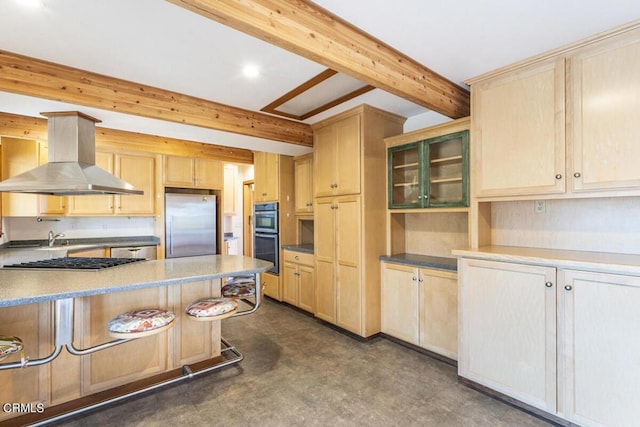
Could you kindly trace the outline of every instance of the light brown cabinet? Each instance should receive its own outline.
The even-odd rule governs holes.
[[[314,127],[314,197],[320,197],[337,195],[356,194],[360,193],[361,163],[355,160],[361,158],[361,115],[355,114],[336,121],[327,126]]]
[[[159,334],[132,341],[81,357],[81,370],[82,374],[81,395],[90,394],[163,372],[168,368],[167,364],[168,334],[173,332],[169,330]],[[81,331],[76,331],[76,337],[80,339],[81,348],[86,348],[113,340],[108,334],[105,325],[116,316],[127,311],[147,307],[167,307],[167,287],[159,287],[132,291],[105,294],[84,298],[80,301],[76,298],[76,308],[80,313],[82,325]],[[125,361],[128,363],[114,363],[114,360]]]
[[[42,303],[0,308],[0,323],[3,335],[16,336],[21,338],[26,357],[33,359],[47,357],[53,350],[53,329],[50,324],[51,310],[51,303]],[[32,403],[45,402],[49,406],[52,384],[49,380],[52,369],[50,365],[28,367],[24,369],[12,369],[0,371],[0,403]],[[17,415],[9,411],[1,410],[0,415],[0,422]],[[20,354],[18,353],[10,356],[1,363],[8,363],[20,362]]]
[[[297,251],[284,250],[283,287],[283,301],[307,311],[313,313],[315,302],[315,288],[314,259],[313,254],[297,252]]]
[[[295,211],[297,215],[313,214],[313,154],[308,154],[294,158],[295,199]]]
[[[636,194],[640,182],[640,173],[633,160],[640,155],[640,147],[634,142],[640,130],[640,125],[633,112],[640,108],[640,76],[636,59],[640,53],[640,28],[626,32],[581,46],[558,55],[534,61],[524,66],[517,66],[495,74],[471,80],[473,117],[475,187],[477,197],[527,196],[561,194],[577,197],[582,193],[610,195],[613,189],[621,195]]]
[[[224,183],[223,206],[224,215],[229,215],[231,216],[236,215],[236,196],[238,183],[238,170],[236,165],[226,164],[224,167]]]
[[[460,375],[538,408],[552,413],[556,413],[556,269],[551,267],[469,259],[463,259],[461,263],[460,304],[460,350],[458,366]]]
[[[613,264],[602,264],[598,256],[591,257],[590,268],[604,270],[608,273],[585,270],[585,265],[574,264],[576,252],[550,251],[502,248],[503,256],[495,249],[489,257],[509,259],[513,257],[523,262],[512,262],[465,258],[461,260],[460,304],[461,309],[459,375],[530,405],[580,425],[590,426],[627,425],[640,416],[636,395],[628,391],[635,389],[640,379],[636,361],[640,358],[640,344],[635,336],[640,323],[637,307],[640,302],[640,277],[634,274],[616,274],[616,257],[612,255],[606,259]]]
[[[170,186],[190,188],[221,189],[224,187],[223,163],[219,160],[204,158],[197,158],[168,155],[164,157],[164,185]]]
[[[154,215],[156,211],[156,156],[152,154],[136,153],[116,153],[96,151],[96,165],[113,174],[123,180],[144,191],[144,195],[106,195],[84,196],[69,196],[69,207],[68,211],[69,215],[128,215],[135,216]]]
[[[316,265],[318,276],[322,278],[317,284],[318,294],[316,315],[320,318],[360,335],[366,334],[363,322],[363,313],[371,307],[363,307],[363,298],[367,292],[363,288],[362,273],[361,218],[360,213],[361,205],[360,196],[344,196],[336,198],[326,198],[316,199],[316,209],[318,213],[316,220],[315,229],[320,234],[328,234],[330,238],[315,239]]]
[[[367,337],[380,332],[380,271],[378,258],[385,250],[385,229],[381,226],[385,220],[386,205],[385,188],[386,151],[383,138],[402,133],[404,118],[364,105],[314,125],[314,185],[315,189],[314,210],[314,241],[316,284],[316,316],[361,336]],[[332,196],[334,194],[355,193],[350,195]],[[331,180],[338,185],[331,187]],[[328,193],[329,197],[317,197]],[[336,171],[323,176],[328,171]]]
[[[2,180],[6,179],[32,169],[47,162],[48,153],[46,144],[35,140],[3,137],[0,140],[2,144]],[[67,198],[59,196],[49,196],[29,194],[9,193],[2,193],[2,215],[7,216],[15,216],[64,215],[66,211]]]
[[[176,314],[175,324],[171,331],[173,342],[172,368],[177,368],[212,357],[220,353],[220,324],[216,322],[206,322],[196,321],[185,314],[185,307],[202,298],[220,295],[220,279],[171,286],[169,289],[169,293],[173,310]]]
[[[450,271],[383,262],[381,275],[382,297],[382,332],[389,335],[452,359],[457,360],[457,273]]]
[[[278,202],[280,197],[280,154],[262,152],[254,152],[254,202]]]

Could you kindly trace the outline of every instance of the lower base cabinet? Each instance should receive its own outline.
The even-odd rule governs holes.
[[[452,359],[457,359],[457,273],[438,269],[419,268],[407,265],[381,262],[382,291],[382,332],[386,334]]]
[[[25,356],[34,359],[48,356],[53,349],[52,340],[53,331],[50,325],[51,303],[37,303],[26,305],[10,307],[0,309],[0,335],[16,336],[22,340]],[[37,409],[36,405],[45,402],[49,405],[51,394],[51,366],[47,365],[24,368],[19,368],[0,371],[0,404],[12,403],[33,404],[33,410]],[[11,408],[2,406],[0,412],[0,424],[6,419],[21,415],[18,411],[14,414]],[[20,362],[20,354],[16,353],[7,357],[1,363],[9,363]]]
[[[168,351],[169,337],[174,331],[170,329],[158,334],[135,340],[81,357],[81,365],[82,377],[81,392],[83,396],[124,384],[163,372],[168,369]],[[132,291],[112,293],[85,298],[80,303],[76,302],[76,312],[80,309],[82,319],[81,330],[76,329],[75,333],[76,337],[81,337],[80,344],[83,349],[113,340],[107,333],[107,323],[119,314],[132,310],[144,308],[167,308],[167,287],[158,287]]]
[[[638,401],[638,385],[640,381],[640,342],[638,335],[640,324],[640,277],[556,268],[552,265],[546,266],[462,258],[460,265],[460,307],[461,313],[459,375],[556,416],[584,426],[633,426],[640,417]]]
[[[220,295],[220,279],[209,280],[77,298],[74,303],[74,346],[81,350],[113,340],[107,333],[107,323],[117,315],[130,310],[145,308],[165,308],[173,311],[176,315],[174,327],[158,334],[145,337],[82,356],[72,355],[64,349],[52,362],[39,366],[29,366],[24,369],[0,370],[0,403],[33,404],[34,411],[44,401],[44,409],[142,379],[193,363],[209,359],[220,354],[220,322],[205,322],[192,320],[185,313],[185,307],[200,298]],[[0,308],[0,335],[19,336],[22,340],[26,357],[33,360],[49,356],[54,349],[53,302]],[[24,414],[0,410],[0,422]],[[13,354],[1,362],[8,363],[20,361],[20,354]]]
[[[315,277],[313,264],[314,260],[313,254],[303,253],[286,250],[284,252],[283,285],[283,301],[309,312],[314,313],[315,289]]]
[[[261,284],[265,295],[282,302],[282,293],[280,287],[280,276],[268,273],[264,273],[260,275]]]

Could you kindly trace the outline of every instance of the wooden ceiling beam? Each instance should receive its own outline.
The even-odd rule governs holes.
[[[313,143],[311,127],[306,124],[261,113],[237,108],[186,95],[102,75],[11,53],[0,50],[0,90],[8,92],[48,99],[112,111],[184,124],[311,147]]]
[[[470,115],[469,92],[419,63],[310,1],[298,0],[166,0],[171,3],[290,51],[304,57],[449,117],[454,119]]]
[[[96,125],[96,148],[110,148],[120,150],[127,150],[142,151],[151,153],[184,156],[213,158],[227,162],[253,164],[253,154],[251,150],[234,147],[230,147],[139,133],[106,128]],[[48,136],[48,123],[46,118],[39,118],[0,112],[0,135],[19,138],[33,139],[47,142]]]

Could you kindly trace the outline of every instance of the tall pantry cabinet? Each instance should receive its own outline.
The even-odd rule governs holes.
[[[316,316],[321,319],[361,336],[367,337],[380,332],[380,279],[379,256],[385,252],[385,220],[386,206],[385,187],[386,149],[383,138],[402,133],[405,118],[379,110],[367,105],[362,105],[314,125],[314,198],[316,293]]]

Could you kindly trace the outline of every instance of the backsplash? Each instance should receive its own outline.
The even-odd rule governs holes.
[[[492,225],[491,240],[493,245],[517,246],[618,253],[640,254],[640,198],[634,197],[610,198],[546,200],[543,213],[535,213],[534,201],[500,202],[492,202],[491,221]]]
[[[1,243],[18,240],[46,240],[50,229],[56,233],[64,233],[66,238],[85,238],[102,237],[149,236],[154,235],[154,217],[69,217],[53,218],[44,217],[42,222],[38,222],[35,217],[6,217],[2,219],[4,235],[2,237]]]

